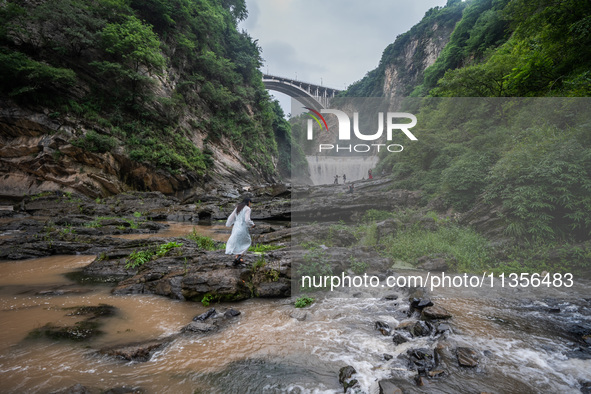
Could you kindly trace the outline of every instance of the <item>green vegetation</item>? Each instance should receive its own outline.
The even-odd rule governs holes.
[[[83,136],[79,137],[72,141],[72,145],[82,148],[91,152],[102,153],[109,152],[113,150],[117,145],[116,139],[110,136],[106,135],[102,135],[93,130],[91,130]]]
[[[482,0],[473,2],[467,7],[461,22],[456,28],[449,43],[435,64],[425,71],[425,90],[436,96],[501,96],[587,96],[591,93],[589,82],[591,53],[589,29],[591,25],[591,3],[573,0],[557,3],[547,0],[543,0],[533,3],[527,0],[500,1]]]
[[[48,107],[53,119],[74,118],[89,126],[87,131],[77,130],[72,138],[73,145],[95,153],[121,152],[135,161],[152,165],[176,174],[204,175],[213,164],[212,144],[229,146],[241,152],[246,166],[261,174],[291,173],[291,131],[277,102],[272,101],[262,83],[259,68],[262,63],[259,46],[247,33],[238,31],[237,24],[247,16],[245,0],[100,0],[89,2],[78,0],[50,0],[42,2],[24,2],[11,0],[0,6],[0,90],[18,103]],[[195,143],[197,136],[204,141],[202,150]]]
[[[211,251],[215,250],[224,249],[226,245],[222,243],[218,243],[212,239],[208,237],[197,234],[195,227],[190,235],[183,237],[193,241],[202,249]]]
[[[124,229],[128,227],[131,229],[139,229],[139,224],[143,220],[136,220],[141,218],[141,214],[139,217],[134,215],[135,220],[130,218],[120,217],[105,217],[101,216],[96,218],[92,221],[85,224],[85,227],[95,228],[99,228],[103,226],[104,221],[122,221],[126,222],[129,226],[121,225],[117,228]]]
[[[454,261],[451,268],[458,272],[477,272],[486,270],[494,265],[491,252],[488,246],[489,242],[486,238],[478,234],[472,229],[455,225],[439,226],[436,231],[430,231],[418,226],[407,231],[402,231],[391,237],[380,242],[380,246],[384,248],[385,254],[396,260],[401,260],[412,264],[416,263],[417,259],[423,256],[443,255]]]
[[[162,257],[175,248],[181,247],[183,244],[172,241],[165,244],[162,244],[156,247],[152,247],[144,250],[137,251],[133,251],[126,260],[126,264],[125,268],[130,269],[135,268],[144,264],[154,259]]]
[[[263,254],[261,254],[252,266],[251,270],[254,272],[258,271],[259,269],[264,268],[267,264]]]
[[[333,271],[325,251],[321,248],[313,247],[302,255],[302,259],[295,264],[297,277],[300,278],[303,276],[311,276],[309,277],[331,275]],[[301,286],[301,290],[312,290],[305,287]],[[303,286],[303,283],[299,284]]]
[[[445,7],[429,10],[422,21],[385,50],[379,67],[348,89],[344,96],[383,96],[385,70],[392,65],[405,74],[403,48],[412,41],[420,43],[433,37],[433,26],[455,25],[449,41],[435,62],[420,75],[402,75],[396,94],[424,97],[405,100],[404,108],[418,117],[418,124],[413,130],[420,139],[407,145],[403,155],[382,154],[376,172],[383,170],[392,175],[394,188],[422,191],[424,205],[436,200],[447,209],[464,212],[474,209],[497,211],[502,235],[513,244],[498,252],[501,261],[514,269],[519,266],[540,267],[559,261],[556,250],[580,250],[569,254],[573,268],[586,265],[578,256],[584,255],[591,230],[591,183],[591,140],[587,129],[589,124],[588,101],[559,99],[554,96],[591,96],[591,18],[591,3],[582,1],[475,0],[467,2],[450,0]],[[451,226],[437,226],[436,232],[413,227],[397,232],[389,249],[391,255],[411,262],[422,255],[439,253],[454,255],[456,268],[471,271],[495,267],[500,262],[493,258],[488,246],[489,241],[470,230]],[[375,221],[388,218],[389,213],[369,212],[356,230],[359,245],[376,246],[384,241],[376,238]],[[419,43],[413,62],[419,63],[425,55]],[[513,100],[506,97],[536,97],[555,97],[554,99]],[[484,97],[505,97],[502,101]],[[482,97],[479,101],[462,97]]]
[[[587,96],[591,94],[591,71],[589,67],[591,59],[591,18],[591,3],[578,0],[570,0],[558,3],[548,0],[533,2],[526,0],[475,0],[467,2],[449,0],[445,7],[435,7],[426,12],[424,18],[407,32],[399,36],[384,51],[378,67],[368,73],[364,78],[350,86],[343,95],[350,97],[383,97],[385,71],[390,67],[395,66],[403,86],[397,86],[396,95],[401,97],[408,96],[480,97]],[[426,58],[424,43],[446,30],[452,31],[450,39],[435,62],[422,73],[406,65],[410,61],[420,65]],[[412,42],[416,42],[416,51],[412,59],[406,59],[405,48]]]
[[[369,264],[365,262],[361,261],[357,259],[352,256],[351,255],[349,259],[350,263],[350,269],[357,275],[361,275],[365,273],[369,267]]]
[[[257,253],[264,253],[270,251],[279,249],[285,247],[283,246],[278,245],[262,244],[255,244],[250,246],[248,250],[249,251]]]
[[[395,178],[394,187],[423,190],[425,201],[440,197],[450,206],[459,211],[467,211],[480,202],[502,207],[507,236],[535,241],[571,240],[582,241],[591,233],[590,200],[591,180],[591,141],[584,125],[589,123],[589,114],[582,110],[586,105],[584,100],[555,99],[551,100],[483,100],[470,102],[462,99],[444,100],[430,99],[419,113],[421,121],[420,130],[429,132],[437,125],[438,131],[422,133],[423,137],[410,147],[408,155],[384,155],[377,168],[392,172]],[[494,119],[500,119],[502,113],[503,124],[498,125]]]
[[[303,308],[315,302],[315,299],[310,297],[304,296],[300,297],[295,301],[295,307],[298,308]]]
[[[207,307],[211,304],[210,303],[217,301],[217,297],[209,293],[206,293],[201,300],[202,305],[206,307]]]

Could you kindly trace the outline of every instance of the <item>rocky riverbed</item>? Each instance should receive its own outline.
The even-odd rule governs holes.
[[[388,180],[360,183],[352,196],[341,186],[302,187],[294,190],[288,185],[274,185],[189,198],[183,201],[156,193],[130,193],[97,200],[71,194],[45,193],[6,204],[0,212],[0,260],[11,261],[66,255],[95,255],[78,269],[69,269],[67,282],[24,289],[3,285],[7,296],[2,313],[19,313],[51,303],[50,311],[44,313],[35,327],[25,330],[28,337],[19,347],[46,340],[70,343],[82,342],[94,370],[107,372],[120,362],[140,372],[127,372],[121,381],[125,387],[86,381],[83,373],[62,392],[95,392],[97,387],[114,387],[121,392],[150,392],[155,387],[167,387],[173,379],[177,389],[201,387],[219,392],[239,390],[235,383],[256,390],[274,386],[278,390],[308,392],[320,388],[330,392],[448,392],[463,388],[478,392],[493,392],[500,377],[512,376],[508,368],[517,368],[534,383],[511,377],[500,392],[515,388],[526,391],[537,388],[588,392],[590,376],[576,366],[589,364],[591,325],[590,300],[579,287],[572,292],[469,294],[448,289],[431,294],[418,287],[376,292],[352,289],[314,295],[317,301],[305,309],[293,309],[292,289],[297,286],[301,260],[326,263],[334,274],[353,274],[352,262],[363,262],[366,272],[381,279],[405,273],[393,267],[396,262],[370,247],[351,247],[359,237],[348,227],[371,209],[438,209],[434,206],[420,208],[420,193],[390,190]],[[174,221],[197,227],[225,219],[245,194],[254,198],[253,219],[259,222],[252,235],[256,244],[272,245],[278,249],[247,254],[244,263],[236,265],[221,249],[221,241],[203,239],[198,231],[180,236],[163,236]],[[185,361],[204,356],[203,364],[189,366],[205,371],[193,379],[152,378],[154,365],[171,372],[183,367],[165,359],[173,353]],[[410,225],[394,218],[375,222],[375,238],[388,237]],[[449,255],[424,257],[417,262],[430,271],[448,269]],[[418,214],[412,225],[435,229],[435,221]],[[241,355],[229,364],[220,355],[237,351]],[[134,335],[145,320],[151,332]],[[182,308],[183,312],[171,319],[165,311]],[[159,328],[168,318],[175,322],[163,332]],[[135,258],[144,251],[148,257],[140,265]],[[147,301],[151,304],[141,308],[134,299]],[[261,377],[255,383],[245,369]],[[61,363],[79,363],[77,354],[72,359]],[[546,356],[548,365],[536,365]],[[15,363],[31,363],[16,357]],[[184,310],[199,307],[198,313]],[[206,369],[210,362],[218,369]]]

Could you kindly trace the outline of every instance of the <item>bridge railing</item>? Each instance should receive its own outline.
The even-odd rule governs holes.
[[[340,92],[341,90],[313,83],[292,78],[288,77],[281,76],[268,74],[263,73],[263,79],[269,79],[281,81],[289,81],[290,83],[297,84],[302,84],[310,86],[316,87],[333,91],[336,93]]]

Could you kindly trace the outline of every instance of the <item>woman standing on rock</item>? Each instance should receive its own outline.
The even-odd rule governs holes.
[[[226,227],[229,227],[233,225],[233,229],[226,245],[226,254],[234,254],[235,256],[234,265],[243,262],[242,255],[247,251],[251,244],[251,236],[250,238],[248,227],[256,227],[250,217],[251,213],[251,198],[244,198],[243,202],[237,205],[237,206],[229,217],[226,223]]]

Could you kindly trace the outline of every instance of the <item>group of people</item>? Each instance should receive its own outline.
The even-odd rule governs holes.
[[[338,184],[339,182],[339,175],[335,175],[334,184]],[[343,174],[343,182],[345,185],[346,181],[346,174]]]
[[[337,174],[335,176],[333,184],[339,184],[339,180],[340,176]],[[369,169],[368,172],[368,179],[373,179],[373,173],[372,169]],[[342,179],[343,177],[343,184],[346,184],[346,174],[343,174]],[[381,175],[383,178],[385,175],[385,170],[382,170]],[[366,177],[362,178],[364,180],[365,178]]]

